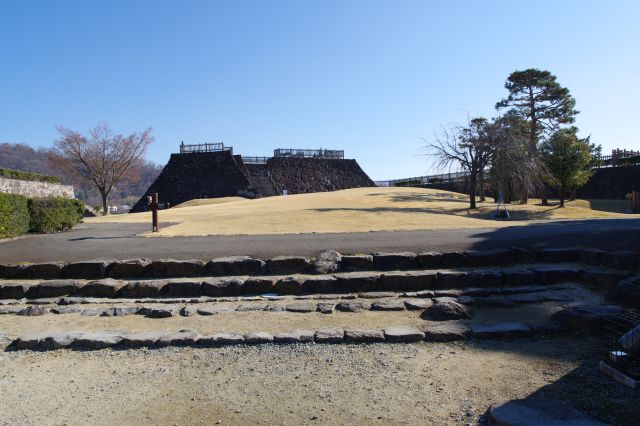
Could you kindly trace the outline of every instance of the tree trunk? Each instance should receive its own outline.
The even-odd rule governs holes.
[[[547,206],[549,205],[547,195],[546,188],[543,186],[540,191],[541,191],[541,203],[543,206]]]
[[[481,202],[485,202],[486,201],[485,197],[484,178],[484,173],[482,172],[481,171],[479,175],[480,187],[480,200]]]
[[[477,176],[473,172],[470,176],[469,192],[470,200],[470,209],[476,209],[476,194]]]
[[[103,212],[103,216],[105,216],[109,214],[108,205],[108,194],[101,191],[102,202]]]
[[[524,171],[523,184],[523,189],[520,200],[520,204],[524,205],[528,203],[528,194],[530,183],[530,177],[527,169]]]
[[[576,188],[572,188],[570,196],[570,199],[571,201],[576,200],[577,196],[577,190]]]
[[[562,185],[560,187],[560,207],[564,207],[565,199],[565,187],[566,186]]]

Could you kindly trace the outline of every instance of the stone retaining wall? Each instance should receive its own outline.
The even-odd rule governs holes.
[[[12,179],[0,176],[0,193],[16,194],[28,197],[53,197],[75,198],[74,193],[73,185],[65,185],[49,182],[31,181]]]

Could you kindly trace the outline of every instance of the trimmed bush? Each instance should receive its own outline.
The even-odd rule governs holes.
[[[43,175],[35,173],[22,171],[3,168],[0,168],[0,176],[12,179],[30,181],[35,181],[55,183],[61,183],[61,179],[59,177]]]
[[[29,228],[29,219],[28,198],[20,195],[8,194],[0,193],[0,238],[10,238],[28,232]]]
[[[49,233],[67,230],[72,228],[76,224],[81,221],[83,217],[84,205],[81,201],[60,197],[46,197],[42,198],[33,198],[29,200],[30,230],[34,232]]]

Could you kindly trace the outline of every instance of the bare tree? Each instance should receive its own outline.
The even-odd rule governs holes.
[[[476,209],[476,191],[478,180],[482,180],[485,169],[489,166],[498,146],[499,138],[497,133],[498,127],[493,123],[484,118],[475,118],[470,120],[467,126],[453,125],[436,136],[433,142],[428,143],[426,147],[429,155],[434,156],[435,164],[438,168],[450,168],[455,165],[469,173],[469,193],[470,209]]]
[[[143,156],[149,144],[153,142],[151,127],[139,133],[133,133],[128,136],[113,133],[106,124],[100,124],[88,132],[88,137],[65,127],[57,127],[60,136],[55,142],[55,147],[59,154],[73,161],[80,173],[92,181],[102,198],[103,215],[108,214],[108,197],[110,192],[128,170],[131,165]]]

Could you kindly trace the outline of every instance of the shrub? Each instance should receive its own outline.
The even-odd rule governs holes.
[[[0,238],[11,238],[27,232],[29,229],[29,219],[28,198],[20,195],[8,194],[0,193]]]
[[[61,183],[61,179],[59,177],[43,175],[35,173],[22,171],[3,168],[0,168],[0,176],[5,177],[11,179],[31,181],[35,181],[55,183]]]
[[[83,219],[84,204],[78,200],[59,197],[46,197],[44,198],[33,198],[29,200],[30,230],[36,232],[48,233],[62,231],[70,229]]]

